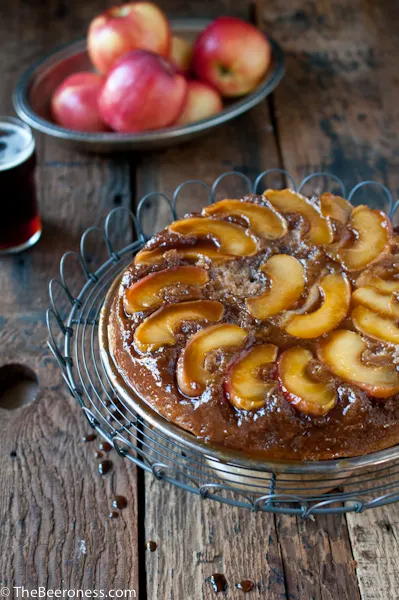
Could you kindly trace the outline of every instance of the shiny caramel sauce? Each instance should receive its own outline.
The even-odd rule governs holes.
[[[156,542],[154,541],[148,541],[146,545],[146,549],[151,552],[155,552],[158,546]]]
[[[124,496],[120,495],[117,495],[114,499],[112,503],[112,507],[116,509],[121,509],[119,510],[126,508],[127,504],[128,504],[127,500]]]
[[[132,264],[125,270],[120,288],[115,295],[109,318],[109,337],[111,353],[121,375],[134,391],[163,416],[206,441],[246,452],[252,455],[282,459],[316,460],[363,454],[394,445],[399,441],[399,411],[395,369],[399,364],[398,344],[385,342],[363,332],[364,310],[374,300],[362,289],[368,285],[357,283],[361,274],[372,275],[394,286],[399,276],[398,240],[390,235],[386,216],[376,211],[348,209],[345,202],[336,202],[340,212],[326,224],[317,199],[316,207],[323,226],[318,230],[306,214],[283,212],[288,231],[279,239],[250,238],[257,239],[255,253],[252,241],[246,241],[242,218],[217,217],[224,222],[235,223],[240,230],[233,229],[227,242],[231,251],[231,236],[236,234],[246,256],[228,256],[226,260],[218,260],[225,249],[207,238],[207,252],[213,256],[199,255],[193,261],[192,252],[204,240],[196,235],[183,236],[176,231],[164,230],[150,240],[145,248],[159,256],[153,264]],[[221,317],[215,317],[216,325],[232,325],[246,332],[240,347],[218,347],[187,365],[182,361],[190,341],[208,326],[215,327],[215,320],[183,319],[173,331],[173,342],[153,349],[150,344],[138,346],[138,330],[162,307],[205,300],[223,308]],[[158,304],[130,313],[126,293],[135,284],[159,270],[194,265],[207,273],[207,281],[199,285],[174,284],[164,288]],[[242,402],[232,391],[233,369],[260,343],[276,348],[277,358],[270,364],[257,367],[256,382],[264,384],[263,402],[253,404]],[[358,366],[361,375],[368,376],[372,370],[388,374],[392,381],[386,385],[382,376],[377,386],[344,378],[337,373],[334,348],[330,348],[332,336],[337,331],[350,333],[341,346],[345,349],[352,346],[353,337],[364,342]],[[297,311],[294,316],[308,315],[319,310],[325,301],[325,294],[337,288],[337,282],[342,288],[341,298],[348,298],[336,325],[328,331],[315,327],[316,337],[297,337],[308,334],[298,318],[293,325],[291,311]],[[323,391],[324,403],[306,402],[284,385],[283,356],[288,356],[287,365],[293,364],[294,356],[285,353],[299,347],[306,365],[303,370],[306,383],[317,384]],[[353,224],[360,217],[372,220],[368,240],[374,235],[372,226],[385,237],[366,243],[362,251],[368,260],[374,251],[381,252],[366,267],[358,268],[362,256],[355,245],[362,236],[354,233]],[[303,288],[298,284],[294,293],[294,278],[281,277],[280,260],[275,257],[288,254],[296,270],[295,282],[303,270]],[[207,379],[203,386],[187,377],[187,367],[197,373],[196,364],[202,362]],[[276,311],[269,315],[269,290],[280,275],[283,291],[272,298]],[[269,205],[262,197],[249,197],[244,202]],[[392,295],[392,303],[383,309],[396,315],[396,298]],[[353,304],[361,308],[357,321],[352,316]],[[282,296],[290,305],[287,310],[278,306]],[[336,217],[349,219],[346,225],[341,223]],[[154,297],[145,298],[145,302],[154,302]],[[257,301],[265,295],[266,301],[262,304]]]
[[[254,589],[255,585],[251,580],[244,580],[242,581],[236,585],[237,589],[238,589],[244,592],[244,593],[248,593]]]
[[[100,475],[104,475],[108,474],[111,470],[113,466],[113,464],[111,460],[105,459],[100,462],[98,466],[98,471]]]
[[[113,448],[113,447],[110,443],[106,441],[102,441],[99,445],[99,450],[104,452],[109,453]]]
[[[228,584],[226,579],[224,575],[219,573],[217,573],[210,576],[209,580],[215,593],[226,592],[228,588]]]

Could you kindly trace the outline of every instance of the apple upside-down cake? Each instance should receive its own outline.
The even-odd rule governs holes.
[[[399,442],[399,248],[387,215],[363,205],[354,207],[343,198],[327,193],[311,199],[287,189],[279,191],[267,190],[263,195],[223,200],[176,221],[151,238],[124,273],[112,303],[107,322],[110,354],[126,384],[158,413],[198,437],[226,447],[269,458],[311,460],[355,456],[390,447]]]

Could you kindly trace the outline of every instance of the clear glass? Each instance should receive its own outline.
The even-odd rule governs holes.
[[[17,118],[0,116],[0,188],[2,192],[2,206],[0,224],[0,254],[6,254],[19,252],[33,245],[39,240],[42,229],[41,221],[38,210],[35,175],[36,162],[35,141],[30,127]]]

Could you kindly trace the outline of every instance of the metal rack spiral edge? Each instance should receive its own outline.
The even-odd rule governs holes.
[[[71,394],[78,402],[91,426],[110,442],[120,456],[130,459],[136,465],[153,474],[157,479],[166,481],[200,496],[236,506],[248,508],[252,510],[297,515],[306,518],[319,513],[361,512],[365,509],[399,501],[399,491],[387,493],[365,502],[361,499],[362,492],[339,493],[330,497],[321,495],[314,502],[312,497],[277,493],[275,489],[276,483],[276,474],[270,472],[269,493],[256,497],[253,490],[246,491],[224,483],[202,483],[194,477],[176,469],[174,474],[170,474],[171,467],[165,462],[148,460],[140,445],[143,429],[146,425],[140,416],[134,414],[128,425],[116,429],[110,425],[107,430],[85,402],[86,398],[93,404],[89,395],[76,380],[73,370],[74,362],[71,343],[77,326],[92,326],[92,333],[98,324],[98,310],[96,315],[82,320],[83,300],[87,291],[95,288],[101,277],[115,266],[120,266],[124,256],[130,257],[142,247],[150,236],[144,234],[142,226],[142,214],[146,203],[157,198],[166,203],[170,211],[171,221],[177,218],[176,204],[183,189],[190,185],[200,185],[206,190],[209,203],[214,203],[220,182],[230,176],[241,178],[250,193],[257,193],[260,183],[271,174],[279,175],[289,181],[290,186],[300,192],[313,178],[328,178],[338,185],[342,196],[346,198],[346,189],[341,179],[329,173],[319,172],[304,177],[297,189],[293,177],[284,169],[270,169],[261,173],[253,182],[245,174],[234,171],[224,173],[216,179],[211,188],[203,181],[191,179],[181,184],[176,188],[171,201],[164,193],[152,192],[142,197],[138,205],[136,217],[131,210],[121,207],[113,209],[107,216],[103,231],[93,226],[86,230],[81,239],[79,253],[68,251],[60,260],[60,279],[52,279],[49,284],[50,306],[47,311],[46,318],[49,335],[48,345],[61,370],[63,378]],[[116,214],[124,212],[131,221],[138,238],[118,252],[113,247],[110,234],[111,224]],[[92,232],[100,234],[106,246],[109,257],[95,272],[90,270],[85,250],[86,237]],[[80,265],[84,272],[86,283],[77,295],[73,295],[66,281],[65,264],[69,257],[73,257]],[[393,218],[399,205],[399,201],[393,204],[391,193],[387,187],[375,181],[364,181],[353,187],[347,197],[351,201],[359,189],[368,185],[378,186],[385,196],[387,203],[386,212]],[[68,318],[64,320],[55,300],[55,286],[60,287],[71,307]],[[136,428],[136,445],[122,437],[122,432],[127,430],[131,434],[131,428]],[[64,353],[60,349],[53,331],[54,321],[63,339]],[[385,486],[378,486],[375,491],[383,490]],[[220,494],[227,490],[230,496]],[[183,475],[184,480],[179,479],[179,475]]]

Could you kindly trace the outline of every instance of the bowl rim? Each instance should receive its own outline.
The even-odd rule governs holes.
[[[247,454],[243,451],[235,450],[210,442],[206,442],[168,420],[151,407],[142,396],[137,393],[123,378],[113,360],[109,347],[108,332],[108,320],[115,293],[117,293],[126,265],[124,265],[121,272],[116,276],[108,290],[100,314],[98,332],[98,340],[102,365],[111,384],[122,398],[129,405],[149,424],[167,436],[207,459],[213,459],[221,463],[253,471],[277,473],[308,474],[340,474],[344,471],[350,472],[386,463],[399,457],[399,444],[376,452],[359,456],[326,460],[308,461],[273,459],[267,459]]]
[[[64,128],[38,115],[32,108],[28,97],[29,91],[37,76],[40,68],[49,68],[56,60],[61,55],[67,52],[79,51],[86,47],[86,39],[81,37],[76,40],[62,44],[37,59],[23,72],[18,81],[12,96],[14,108],[18,116],[36,130],[60,139],[85,142],[104,142],[116,145],[131,142],[137,144],[151,142],[172,140],[177,138],[196,134],[222,124],[236,117],[257,105],[263,99],[275,88],[282,78],[285,72],[285,65],[284,52],[280,46],[274,39],[266,35],[272,49],[272,63],[265,76],[255,89],[246,95],[235,100],[228,106],[214,116],[183,126],[177,126],[135,134],[131,133],[105,132],[96,133],[82,132]],[[198,32],[213,20],[196,18],[188,19],[172,19],[170,21],[172,30],[183,26],[194,28],[198,27]]]

